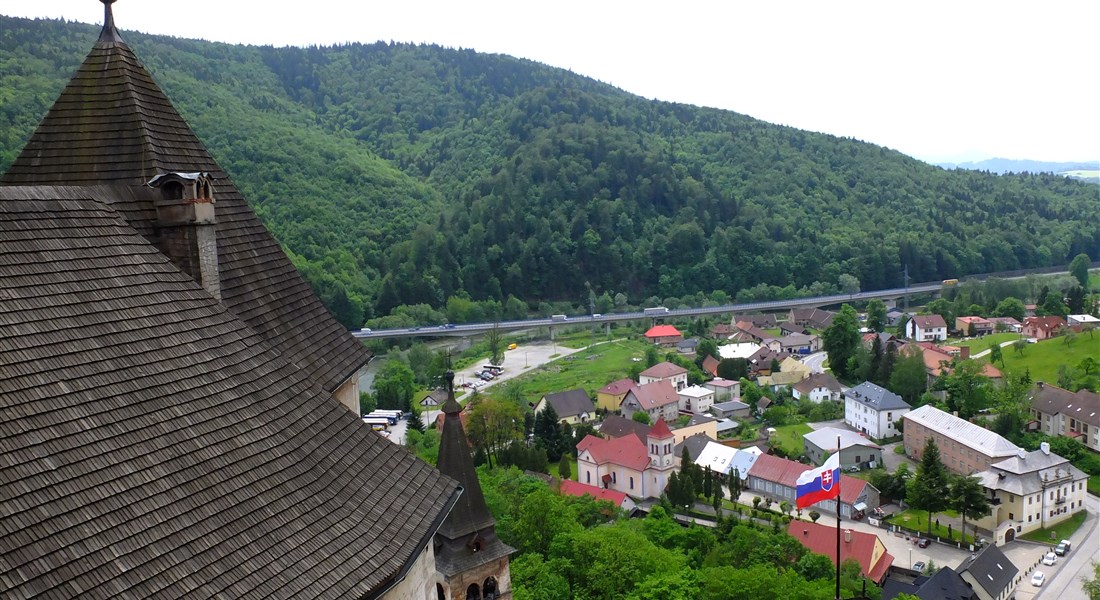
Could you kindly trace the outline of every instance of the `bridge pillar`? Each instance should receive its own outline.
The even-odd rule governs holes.
[[[549,325],[551,326],[548,326],[549,332],[549,336],[552,341],[555,339],[555,330],[553,325]]]
[[[606,337],[610,337],[611,331],[610,332],[611,323],[607,321],[604,325],[604,333]]]

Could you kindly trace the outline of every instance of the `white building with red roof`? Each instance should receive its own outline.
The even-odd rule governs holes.
[[[643,385],[649,383],[657,381],[669,381],[677,391],[682,389],[688,385],[688,370],[671,362],[664,361],[653,366],[643,371],[639,375],[639,383]]]
[[[620,406],[621,414],[627,418],[633,418],[634,413],[641,411],[649,415],[649,422],[654,423],[660,418],[667,420],[675,420],[679,414],[679,395],[671,380],[657,380],[645,383],[627,392]]]
[[[588,435],[577,444],[578,456],[577,463],[579,483],[623,493],[636,499],[657,498],[666,489],[668,479],[675,467],[674,436],[664,420],[659,418],[644,441],[634,435],[628,435],[610,440]]]
[[[682,333],[672,325],[656,325],[649,329],[645,334],[646,339],[655,345],[664,345],[668,346],[677,344],[684,340]]]
[[[911,318],[905,325],[905,336],[918,342],[923,342],[928,341],[932,342],[945,340],[947,337],[947,324],[942,316],[937,314],[930,315],[918,315]]]

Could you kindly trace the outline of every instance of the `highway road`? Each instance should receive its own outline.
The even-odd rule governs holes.
[[[497,326],[502,332],[537,327],[615,322],[655,318],[690,317],[720,314],[747,313],[782,310],[801,307],[821,307],[866,300],[898,298],[907,294],[924,294],[938,292],[944,287],[942,282],[915,284],[909,287],[858,293],[750,303],[656,311],[652,308],[641,311],[595,315],[568,315],[563,319],[539,318],[489,323],[449,324],[437,326],[422,326],[406,328],[378,330],[365,329],[352,333],[355,337],[365,339],[430,336],[464,336],[482,334]]]

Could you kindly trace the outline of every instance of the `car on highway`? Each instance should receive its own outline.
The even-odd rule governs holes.
[[[1049,552],[1044,555],[1041,561],[1043,565],[1050,566],[1055,565],[1057,558],[1054,552]]]
[[[372,333],[372,330],[369,328],[364,328],[360,330],[361,335],[362,334],[364,334],[368,335]]]
[[[1045,580],[1045,576],[1043,572],[1037,570],[1033,575],[1031,579],[1031,585],[1037,587],[1041,587]]]

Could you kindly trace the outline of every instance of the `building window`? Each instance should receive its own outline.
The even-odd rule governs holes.
[[[590,471],[586,471],[586,483],[589,484],[591,483],[591,473]]]
[[[612,483],[617,483],[617,476],[616,478],[617,473],[616,472],[612,472]]]
[[[634,481],[633,477],[630,477],[629,480],[629,489],[633,490],[634,488]]]

